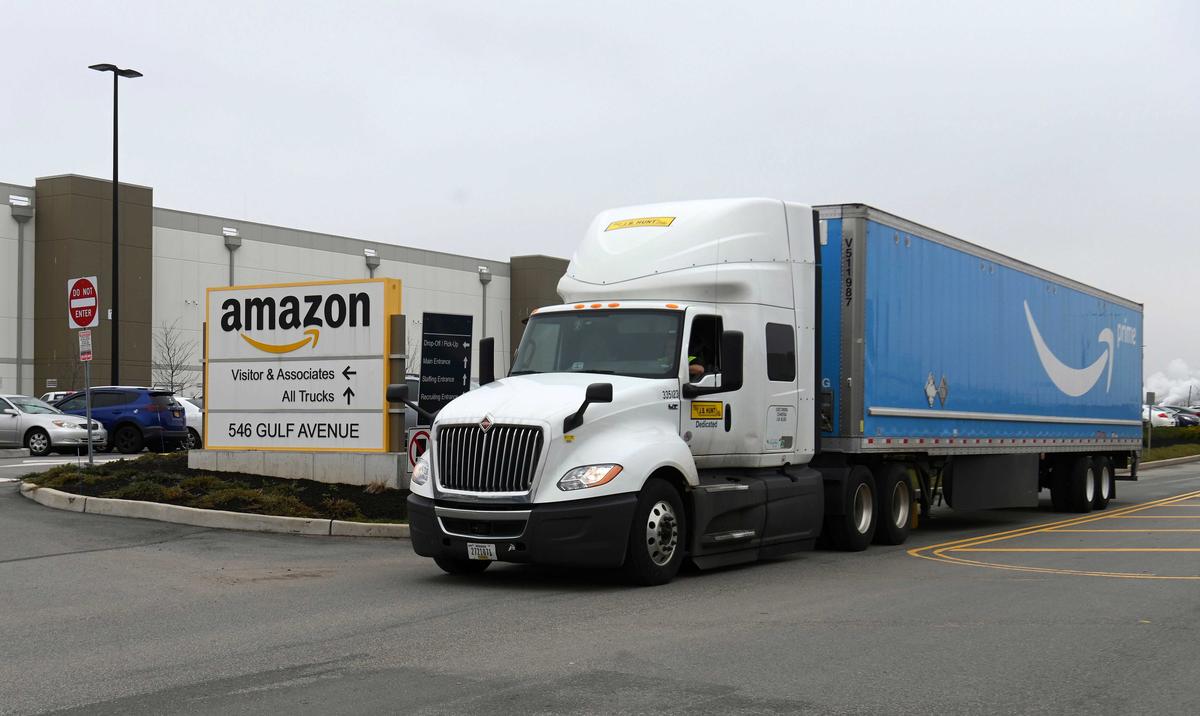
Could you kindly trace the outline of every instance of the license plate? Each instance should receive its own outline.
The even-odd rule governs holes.
[[[467,545],[468,558],[472,560],[477,560],[494,561],[498,559],[497,552],[495,544],[481,543],[469,543]]]

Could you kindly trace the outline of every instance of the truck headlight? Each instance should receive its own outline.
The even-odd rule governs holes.
[[[420,486],[426,484],[431,473],[431,468],[429,462],[429,453],[425,452],[417,461],[412,471],[410,478],[410,483]]]
[[[558,482],[558,488],[565,491],[569,491],[599,486],[607,483],[616,477],[622,470],[622,466],[615,464],[601,464],[577,467],[567,472]]]

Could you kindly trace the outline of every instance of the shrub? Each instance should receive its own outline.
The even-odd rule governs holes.
[[[1200,444],[1200,427],[1159,427],[1153,429],[1152,442],[1152,447],[1164,447],[1182,444]]]
[[[185,493],[194,496],[204,495],[203,494],[230,487],[239,487],[239,485],[224,480],[212,475],[205,474],[187,478],[180,481],[179,486]]]
[[[320,504],[330,518],[346,520],[353,519],[362,519],[363,516],[356,503],[350,500],[342,498],[336,498],[332,496],[326,496]]]
[[[184,496],[183,492],[179,487],[173,486],[169,487],[146,480],[138,480],[119,488],[111,493],[111,497],[122,499],[162,502],[177,502]]]

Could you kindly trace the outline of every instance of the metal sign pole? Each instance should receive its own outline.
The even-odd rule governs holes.
[[[90,389],[90,369],[91,361],[85,361],[85,397],[87,428],[87,441],[88,463],[89,467],[94,466],[94,457],[92,424],[92,403]]]

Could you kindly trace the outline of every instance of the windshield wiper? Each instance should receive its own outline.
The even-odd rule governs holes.
[[[614,375],[618,373],[614,370],[592,369],[584,369],[568,371],[566,372],[579,373],[590,373],[597,374]]]
[[[509,373],[510,376],[516,375],[535,374],[539,373],[541,371],[529,370],[514,370]]]

